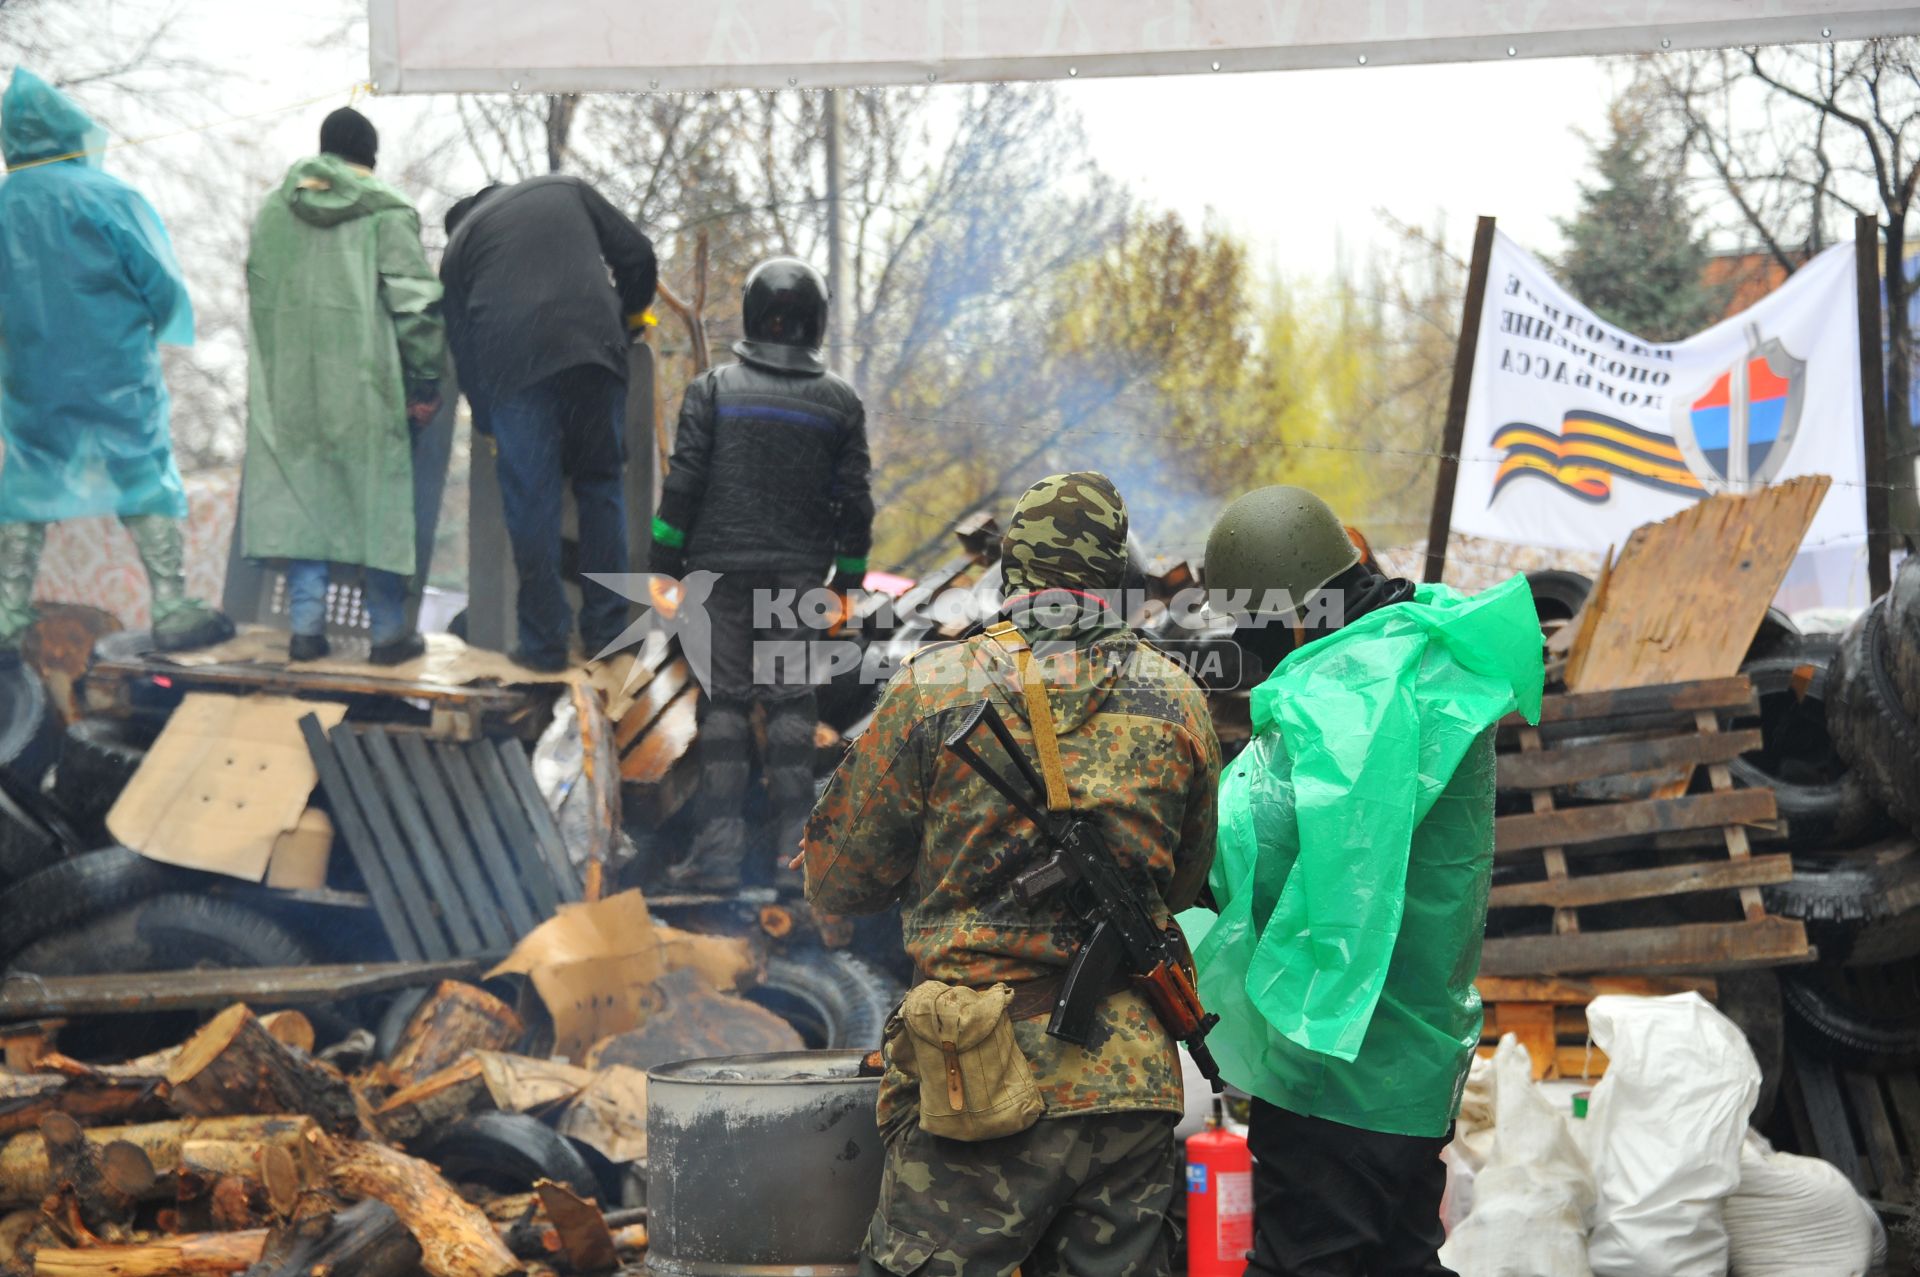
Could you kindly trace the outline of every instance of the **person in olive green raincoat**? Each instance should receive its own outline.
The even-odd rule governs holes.
[[[249,438],[244,473],[241,533],[247,557],[286,561],[295,661],[326,656],[325,606],[330,567],[360,568],[376,663],[395,664],[420,654],[424,644],[406,623],[408,580],[417,570],[411,451],[413,428],[430,420],[439,405],[438,381],[447,350],[439,306],[442,289],[422,250],[418,214],[405,197],[373,175],[378,135],[362,115],[346,107],[330,115],[321,130],[321,154],[295,163],[256,219],[249,256],[250,348]]]

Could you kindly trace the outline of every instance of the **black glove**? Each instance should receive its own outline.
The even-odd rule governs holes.
[[[852,595],[862,590],[864,585],[865,570],[836,569],[830,581],[829,588],[836,593],[844,595]]]
[[[655,539],[651,544],[649,560],[649,570],[654,573],[671,577],[677,580],[686,574],[686,552],[684,547],[671,546]]]

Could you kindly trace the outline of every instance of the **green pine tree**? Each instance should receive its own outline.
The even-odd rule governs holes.
[[[1671,341],[1687,337],[1721,319],[1726,299],[1723,290],[1708,285],[1702,277],[1709,251],[1681,192],[1678,158],[1660,154],[1650,121],[1634,103],[1623,98],[1610,110],[1610,138],[1593,148],[1598,182],[1582,185],[1577,215],[1559,224],[1570,246],[1558,265],[1563,281],[1574,295],[1608,321],[1650,340]]]

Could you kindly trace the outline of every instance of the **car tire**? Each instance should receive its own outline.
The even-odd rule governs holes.
[[[744,996],[789,1021],[811,1049],[878,1049],[887,1023],[905,991],[870,963],[842,950],[807,949],[769,957],[765,977],[759,985],[742,991]]]
[[[53,802],[76,827],[88,834],[104,833],[106,816],[142,762],[153,738],[142,726],[129,720],[88,718],[69,725],[50,791]]]
[[[1842,757],[1861,777],[1870,792],[1898,822],[1909,829],[1920,830],[1920,788],[1912,780],[1920,771],[1920,726],[1904,708],[1887,667],[1884,600],[1865,611],[1843,635],[1830,665],[1826,691],[1829,734]]]
[[[1793,879],[1761,889],[1769,913],[1802,921],[1823,962],[1844,965],[1882,965],[1920,956],[1920,851],[1908,846],[1838,854],[1795,854]]]
[[[122,847],[112,847],[61,860],[8,886],[0,895],[0,963],[7,963],[36,942],[141,900],[168,891],[192,891],[210,882],[215,876],[161,864]]]
[[[25,791],[37,791],[44,777],[57,761],[62,733],[60,717],[42,680],[31,666],[21,662],[0,670],[0,776]]]
[[[1829,736],[1827,700],[1833,654],[1819,646],[1794,643],[1783,644],[1773,655],[1747,662],[1742,668],[1760,701],[1758,719],[1736,716],[1725,721],[1728,729],[1758,726],[1763,735],[1763,749],[1733,759],[1727,766],[1736,785],[1773,790],[1779,815],[1787,821],[1791,846],[1811,848],[1853,846],[1885,829],[1885,814],[1863,779],[1848,764]],[[1810,667],[1814,675],[1803,687],[1800,676]]]
[[[413,1151],[435,1163],[445,1178],[454,1183],[474,1183],[503,1192],[529,1192],[538,1180],[547,1179],[566,1186],[585,1197],[599,1197],[604,1191],[594,1170],[571,1141],[531,1115],[494,1112],[474,1116],[431,1136]]]
[[[1749,1124],[1761,1127],[1771,1117],[1785,1063],[1784,999],[1778,974],[1770,969],[1722,972],[1717,978],[1716,1008],[1741,1029],[1761,1069],[1761,1086]]]
[[[307,965],[312,953],[290,930],[258,911],[233,901],[179,892],[159,894],[46,934],[15,952],[6,967],[6,975],[46,977],[224,968]],[[196,1012],[159,1012],[92,1018],[62,1031],[61,1049],[82,1059],[120,1059],[180,1042],[203,1017]],[[323,1008],[312,1008],[317,1029]]]
[[[1795,969],[1783,974],[1783,988],[1790,1029],[1796,1039],[1826,1058],[1842,1064],[1875,1069],[1909,1068],[1920,1064],[1920,958],[1872,967],[1818,966]]]
[[[1526,573],[1527,580],[1534,599],[1537,614],[1542,625],[1570,622],[1583,607],[1593,588],[1593,580],[1582,573],[1558,569],[1543,569]]]
[[[1889,593],[1880,605],[1885,611],[1884,629],[1888,646],[1887,661],[1890,677],[1906,714],[1920,719],[1920,558],[1910,557],[1902,562]]]
[[[14,800],[4,787],[0,787],[0,886],[31,875],[61,859],[64,849],[57,835],[32,812]],[[0,924],[5,922],[5,914],[0,912]]]

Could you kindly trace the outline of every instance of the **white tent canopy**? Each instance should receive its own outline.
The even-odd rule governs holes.
[[[690,0],[371,0],[372,77],[380,92],[571,92],[813,87],[1240,71],[1611,54],[1920,33],[1920,6],[1859,0]]]

